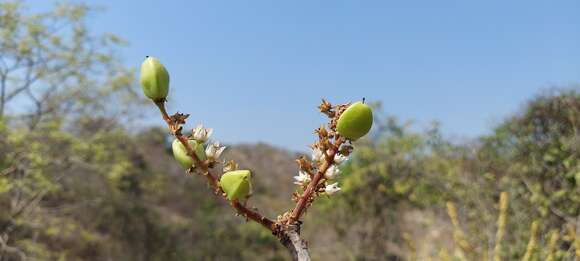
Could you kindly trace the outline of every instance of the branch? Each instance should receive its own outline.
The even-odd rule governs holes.
[[[9,240],[5,239],[4,239],[2,235],[0,235],[0,260],[4,260],[4,253],[13,254],[18,255],[20,260],[27,260],[27,257],[25,253],[21,250],[17,248],[12,246],[8,246],[7,241]]]
[[[308,251],[308,247],[306,242],[300,238],[300,222],[295,225],[291,225],[287,227],[284,234],[280,237],[280,241],[290,252],[292,256],[293,260],[302,261],[310,261],[310,256]]]
[[[556,216],[569,223],[573,223],[574,222],[574,218],[570,216],[569,216],[559,209],[554,206],[553,206],[552,202],[548,202],[547,206],[550,211],[551,212]],[[529,192],[534,195],[537,195],[537,193],[532,187],[529,182],[526,178],[522,176],[522,183],[526,186],[524,186],[528,191]]]
[[[330,153],[325,152],[325,161],[322,166],[315,175],[300,198],[292,212],[292,214],[287,223],[292,224],[299,220],[302,214],[303,214],[309,203],[311,203],[313,199],[313,194],[316,190],[320,182],[323,178],[324,174],[333,163],[334,161],[334,157],[338,151],[344,140],[339,138],[335,145],[331,144]]]
[[[30,76],[34,63],[29,59],[27,59],[28,63],[26,65],[28,70],[25,74],[25,82],[22,86],[17,88],[11,92],[6,94],[3,98],[3,102],[6,103],[12,99],[21,92],[30,87]],[[13,66],[7,69],[3,72],[4,76],[8,77],[9,73],[13,71],[21,69],[20,68],[20,64],[23,58],[21,57],[17,57],[16,61],[15,61]]]
[[[286,247],[295,261],[310,261],[310,258],[306,242],[300,238],[300,225],[298,221],[293,224],[287,224],[283,225],[270,219],[255,211],[251,210],[236,200],[229,201],[232,208],[239,214],[243,216],[247,219],[259,223],[270,231],[279,239],[280,243]],[[206,178],[207,182],[215,194],[221,195],[221,198],[227,201],[225,193],[219,184],[219,180],[212,174],[209,162],[200,160],[194,152],[188,141],[188,138],[181,133],[182,127],[188,115],[178,113],[172,116],[167,113],[165,106],[165,101],[156,101],[155,103],[159,109],[163,119],[167,124],[170,131],[175,138],[179,140],[186,150],[188,155],[194,160],[194,166],[190,171],[195,171]],[[331,159],[334,155],[327,157]]]
[[[330,170],[331,167],[337,167],[353,150],[350,140],[340,135],[337,130],[337,124],[339,117],[350,104],[342,104],[334,107],[324,99],[318,109],[330,118],[327,131],[325,125],[315,130],[320,139],[312,146],[316,153],[314,159],[315,165],[303,157],[298,159],[301,171],[308,173],[310,181],[300,184],[304,192],[300,196],[296,191],[293,198],[296,202],[296,206],[278,217],[276,221],[271,220],[257,212],[250,209],[236,200],[228,201],[231,206],[239,214],[262,225],[273,233],[288,250],[295,261],[309,261],[310,257],[306,241],[300,238],[300,218],[320,193],[325,192],[329,195],[341,189],[334,187],[330,193],[328,187],[336,186],[336,184],[323,187],[327,178],[334,178],[325,174],[330,171],[331,175],[337,175],[334,170]],[[205,177],[209,185],[215,194],[220,195],[227,201],[226,195],[220,185],[219,180],[211,171],[215,163],[214,159],[202,160],[201,161],[189,143],[189,137],[182,135],[182,126],[190,115],[178,113],[171,116],[166,112],[165,99],[154,101],[171,133],[184,147],[188,156],[195,162],[188,172],[195,172]]]
[[[286,224],[294,224],[298,222],[305,211],[314,202],[317,193],[325,189],[319,187],[325,180],[325,174],[331,166],[336,165],[335,158],[339,152],[343,156],[348,156],[352,150],[352,146],[350,146],[350,141],[340,135],[336,129],[338,120],[340,116],[350,104],[341,104],[333,107],[330,103],[323,99],[319,108],[321,113],[325,114],[330,120],[328,125],[329,131],[324,125],[314,131],[319,135],[319,139],[313,146],[313,150],[321,150],[323,158],[319,160],[314,158],[317,171],[313,176],[310,174],[312,169],[312,164],[303,158],[297,160],[301,169],[307,172],[312,176],[310,181],[302,194],[298,199],[296,205],[286,220]],[[347,142],[349,142],[342,150],[341,146]]]
[[[185,119],[188,115],[179,114],[179,113],[173,116],[169,116],[165,108],[165,101],[157,101],[155,103],[159,109],[164,120],[167,124],[171,133],[178,139],[185,148],[188,155],[194,160],[194,166],[193,170],[198,172],[198,174],[204,176],[215,194],[221,195],[223,199],[227,200],[224,192],[219,184],[219,180],[212,174],[209,166],[208,161],[201,161],[194,152],[188,142],[188,138],[181,133],[181,125],[185,123]],[[277,228],[274,221],[271,220],[257,212],[249,209],[237,201],[231,201],[231,206],[241,215],[250,220],[252,220],[262,225],[274,233]]]

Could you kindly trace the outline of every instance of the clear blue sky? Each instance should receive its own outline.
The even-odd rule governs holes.
[[[526,100],[549,86],[580,83],[580,1],[299,1],[87,1],[86,3],[106,7],[106,11],[91,17],[91,26],[95,31],[116,33],[131,43],[121,53],[127,65],[138,67],[145,55],[152,55],[161,59],[171,73],[170,108],[192,113],[193,120],[215,128],[215,137],[229,143],[262,141],[296,150],[303,150],[313,140],[312,130],[325,120],[315,111],[321,97],[325,97],[334,102],[357,100],[364,96],[373,101],[382,101],[387,113],[408,120],[415,120],[420,129],[433,120],[439,120],[447,137],[472,137],[489,132],[493,125],[520,108]],[[29,5],[44,8],[48,1],[28,1]],[[157,121],[157,115],[151,111],[151,122]]]

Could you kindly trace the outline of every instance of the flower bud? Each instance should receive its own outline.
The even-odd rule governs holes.
[[[233,200],[244,199],[251,193],[252,188],[250,178],[251,180],[251,172],[248,170],[238,170],[234,171],[230,171],[223,174],[220,180],[220,185],[229,200]]]
[[[144,94],[149,98],[156,102],[165,100],[168,94],[169,88],[169,75],[167,71],[157,58],[152,57],[148,56],[142,64],[141,67],[140,81]]]
[[[343,136],[352,140],[356,140],[367,134],[372,127],[373,117],[371,108],[367,105],[361,102],[356,102],[347,108],[340,116],[337,123],[337,130],[339,134]]]
[[[185,146],[176,138],[172,143],[172,149],[174,157],[180,164],[183,168],[187,169],[191,168],[194,164],[194,160],[188,155]],[[199,160],[203,161],[206,160],[206,157],[203,145],[198,143],[194,140],[188,140],[189,144],[195,153]]]

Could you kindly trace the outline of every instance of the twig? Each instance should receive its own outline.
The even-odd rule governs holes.
[[[344,148],[340,146],[349,141],[336,132],[337,119],[340,113],[346,109],[347,105],[340,105],[333,108],[330,103],[323,100],[323,104],[319,107],[322,113],[326,114],[331,120],[329,125],[331,132],[327,132],[324,126],[317,130],[320,140],[317,144],[325,157],[317,161],[317,171],[314,175],[311,163],[303,158],[298,160],[302,170],[307,172],[311,179],[301,196],[297,198],[296,206],[274,221],[257,212],[250,209],[236,200],[228,201],[231,206],[239,214],[262,225],[273,233],[289,251],[293,259],[299,261],[310,261],[307,242],[300,238],[300,229],[301,225],[300,218],[314,200],[318,192],[322,191],[320,186],[325,180],[325,174],[335,162],[335,156],[339,153],[348,155],[352,149],[351,145]],[[212,160],[200,160],[189,143],[189,138],[182,134],[182,126],[189,115],[178,113],[171,116],[167,113],[164,99],[155,102],[172,135],[183,145],[187,153],[195,163],[187,172],[195,172],[205,177],[209,185],[215,194],[220,195],[227,201],[226,195],[220,185],[219,180],[211,171],[214,165]]]
[[[573,222],[574,219],[572,217],[568,216],[563,212],[557,208],[552,205],[550,201],[547,206],[550,211],[551,212],[556,216],[567,222]],[[522,182],[527,190],[534,195],[534,196],[539,194],[532,188],[532,187],[529,183],[529,181],[524,177],[522,177]],[[543,196],[541,195],[539,195],[539,196]]]
[[[312,198],[312,195],[316,190],[320,182],[324,176],[324,174],[333,163],[334,157],[338,151],[340,147],[344,141],[343,139],[338,139],[335,145],[334,144],[330,150],[330,154],[325,152],[325,161],[313,178],[300,198],[292,212],[292,214],[288,220],[288,224],[292,224],[299,220],[309,203]]]
[[[3,176],[8,175],[15,171],[16,169],[16,167],[14,166],[10,166],[12,167],[9,167],[1,171],[0,172],[0,176]]]
[[[181,126],[185,121],[187,115],[183,115],[176,117],[170,117],[165,108],[165,101],[157,101],[155,103],[159,109],[164,120],[167,124],[171,132],[180,142],[185,148],[188,155],[194,160],[194,166],[193,170],[198,172],[200,175],[204,176],[215,194],[221,195],[223,199],[226,199],[224,192],[219,184],[219,180],[212,174],[207,161],[203,161],[199,159],[188,142],[188,138],[181,133]],[[271,220],[257,212],[249,209],[237,201],[232,201],[231,205],[236,211],[238,213],[246,218],[254,221],[262,225],[271,231],[276,233],[276,227],[274,221]]]
[[[4,239],[2,235],[0,235],[0,260],[3,260],[4,258],[4,253],[9,253],[18,255],[20,260],[27,260],[26,254],[21,250],[17,248],[12,246],[8,246],[7,241],[9,240]]]

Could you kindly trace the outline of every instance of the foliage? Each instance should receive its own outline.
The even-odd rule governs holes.
[[[547,231],[554,229],[563,234],[568,234],[569,226],[577,228],[579,213],[578,175],[580,152],[578,126],[580,119],[580,94],[574,87],[567,90],[554,91],[539,96],[529,102],[522,113],[516,114],[498,126],[493,134],[481,138],[475,143],[454,144],[443,139],[436,125],[422,133],[414,131],[392,118],[388,118],[379,125],[373,140],[362,141],[358,146],[358,151],[345,168],[344,191],[337,202],[330,202],[319,209],[331,216],[345,221],[334,224],[339,237],[355,238],[358,243],[354,257],[381,261],[384,256],[380,250],[391,243],[396,247],[387,247],[391,253],[401,256],[409,255],[399,247],[404,246],[403,229],[409,217],[400,213],[420,208],[422,213],[433,213],[437,219],[446,202],[454,202],[459,208],[459,214],[451,215],[456,228],[447,230],[447,234],[453,234],[458,250],[465,252],[462,257],[470,259],[491,256],[494,246],[499,194],[505,190],[510,196],[510,206],[507,213],[506,236],[499,256],[509,260],[522,258],[526,251],[531,223],[538,219],[534,230]],[[573,237],[568,236],[568,240],[560,243],[558,256],[573,258]],[[433,249],[451,246],[432,244],[424,255],[435,256],[438,252]],[[435,229],[431,223],[426,229]]]
[[[134,103],[137,97],[132,86],[134,80],[133,71],[123,66],[119,60],[116,51],[117,47],[125,41],[113,34],[96,35],[90,34],[86,26],[87,15],[94,10],[84,4],[59,4],[52,10],[40,13],[29,13],[21,1],[3,1],[0,5],[0,118],[11,112],[10,119],[21,120],[29,127],[33,127],[43,119],[72,114],[78,115],[107,116],[126,113],[129,107],[123,105]],[[121,106],[111,107],[112,102],[117,102]]]

